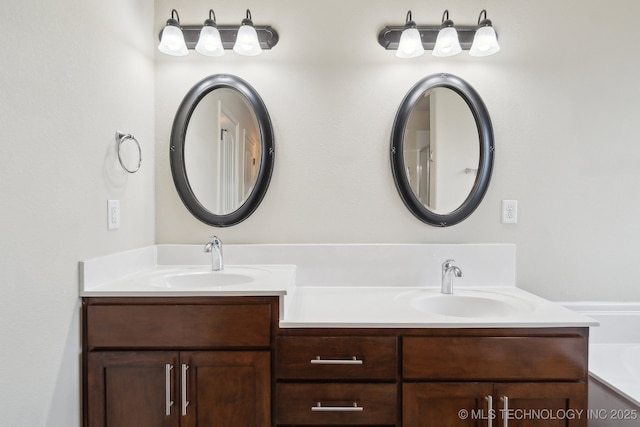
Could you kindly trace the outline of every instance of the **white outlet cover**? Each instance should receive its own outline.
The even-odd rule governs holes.
[[[501,220],[503,224],[517,224],[517,200],[502,200],[502,209]]]
[[[116,230],[120,228],[120,200],[108,200],[107,206],[107,210],[108,230]]]

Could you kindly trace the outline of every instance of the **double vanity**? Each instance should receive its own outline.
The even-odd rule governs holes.
[[[225,245],[224,269],[211,272],[211,254],[203,252],[203,245],[170,245],[145,248],[81,262],[81,292],[83,306],[84,426],[345,426],[350,425],[415,427],[441,425],[519,426],[523,425],[586,426],[588,328],[596,321],[515,287],[515,246],[509,245]],[[443,263],[450,258],[458,260],[443,271]]]
[[[215,238],[207,244],[154,246],[80,262],[83,335],[83,422],[86,427],[181,427],[404,426],[586,426],[589,327],[598,322],[515,287],[515,245],[227,245]],[[258,92],[246,81],[228,73],[205,77],[188,91],[175,114],[170,141],[170,168],[178,195],[193,217],[212,227],[234,226],[251,216],[265,197],[274,168],[276,145],[270,115]],[[449,227],[464,221],[478,208],[489,187],[496,149],[490,115],[480,95],[462,78],[442,72],[422,78],[407,92],[394,119],[388,151],[392,176],[400,199],[416,219],[434,227]]]

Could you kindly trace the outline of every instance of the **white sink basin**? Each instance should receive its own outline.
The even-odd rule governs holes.
[[[434,291],[421,291],[411,299],[410,304],[413,308],[427,313],[457,317],[471,318],[500,317],[511,316],[533,311],[533,304],[515,297],[494,292],[463,290],[458,290],[451,294],[444,294]]]
[[[160,288],[181,290],[179,289],[195,289],[216,288],[229,286],[250,284],[266,277],[271,273],[267,270],[253,267],[225,267],[222,271],[200,270],[183,271],[162,275],[151,282],[152,286]]]

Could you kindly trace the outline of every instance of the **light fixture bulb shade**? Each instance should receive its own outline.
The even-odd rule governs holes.
[[[488,56],[497,53],[500,49],[495,31],[492,26],[485,26],[478,29],[477,30],[474,36],[473,42],[469,54],[472,56],[477,57]]]
[[[400,58],[411,58],[421,56],[424,52],[422,41],[419,31],[415,28],[406,28],[402,31],[396,54],[396,56]]]
[[[224,49],[222,43],[220,34],[217,28],[209,25],[206,25],[202,27],[195,49],[197,52],[203,55],[215,57],[224,55]]]
[[[252,56],[259,55],[262,51],[256,31],[253,25],[241,25],[238,31],[236,41],[233,48],[233,51],[241,55],[248,56]]]
[[[445,27],[439,30],[432,54],[437,57],[445,57],[457,55],[462,51],[459,41],[457,32],[454,27]]]
[[[163,30],[161,40],[158,49],[164,53],[173,56],[184,56],[188,54],[187,48],[182,31],[179,27],[172,25],[167,25]]]

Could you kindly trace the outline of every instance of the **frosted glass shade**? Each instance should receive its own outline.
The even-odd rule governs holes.
[[[457,33],[454,27],[445,27],[440,30],[438,34],[435,46],[432,53],[435,57],[445,57],[457,55],[462,51],[459,41]]]
[[[201,30],[198,41],[194,49],[199,53],[203,55],[215,57],[224,55],[224,50],[219,32],[217,28],[209,25],[204,25]]]
[[[158,49],[163,53],[174,56],[184,56],[188,54],[187,48],[182,31],[179,27],[172,25],[167,25],[163,30],[161,40]]]
[[[415,28],[406,28],[402,31],[398,47],[395,55],[400,58],[411,58],[421,56],[424,52],[421,37],[419,31]]]
[[[469,54],[472,56],[477,57],[488,56],[497,53],[500,49],[495,31],[492,26],[485,26],[480,28],[476,31],[472,45]]]
[[[262,51],[255,28],[251,25],[241,25],[238,31],[236,41],[232,50],[240,55],[251,56],[259,55]]]

